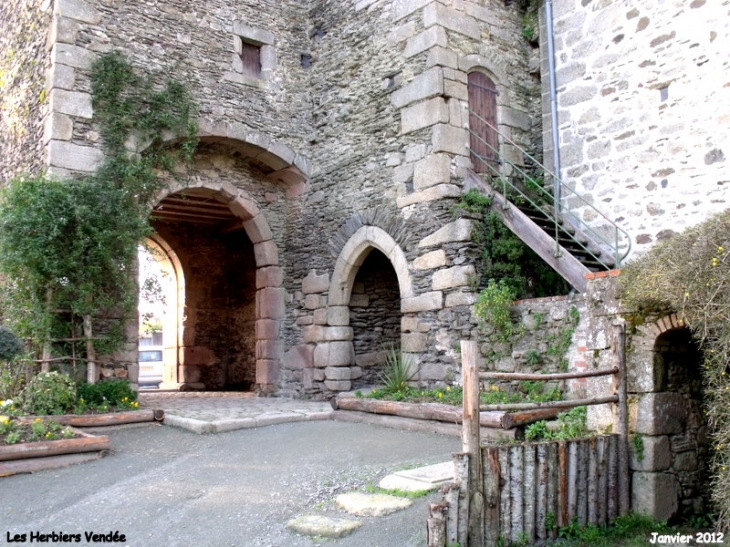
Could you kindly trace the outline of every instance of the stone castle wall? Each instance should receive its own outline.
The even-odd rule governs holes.
[[[386,255],[394,267],[400,304],[402,349],[419,357],[420,382],[441,382],[458,368],[457,339],[470,336],[476,249],[470,242],[471,222],[454,218],[449,207],[461,196],[468,160],[466,76],[470,70],[485,70],[499,86],[498,121],[501,129],[526,146],[535,147],[539,84],[535,51],[521,35],[522,20],[518,8],[500,2],[413,0],[283,2],[253,1],[231,5],[215,0],[194,6],[186,2],[122,2],[110,0],[55,0],[50,28],[51,66],[47,83],[50,100],[45,139],[49,171],[53,176],[73,176],[94,171],[103,157],[101,139],[93,123],[89,70],[95,55],[115,49],[123,51],[137,70],[151,72],[161,82],[165,71],[185,82],[199,106],[202,148],[188,184],[224,202],[244,221],[257,264],[255,348],[257,384],[282,393],[329,393],[349,388],[357,373],[349,308],[354,278],[361,261],[373,247]],[[262,77],[246,76],[236,51],[242,40],[260,45]],[[187,333],[203,332],[188,324],[179,337],[181,359],[198,346]],[[187,316],[196,317],[199,310],[190,308]],[[236,165],[242,157],[250,167]]]
[[[0,186],[17,175],[28,173],[39,174],[45,166],[45,155],[43,147],[43,121],[49,99],[46,87],[46,72],[50,63],[49,51],[46,46],[52,13],[48,0],[7,0],[0,4],[0,89],[0,176]]]
[[[730,89],[726,75],[730,54],[727,5],[706,0],[669,0],[665,2],[644,2],[556,0],[554,7],[557,83],[562,172],[564,181],[630,234],[634,252],[641,252],[653,244],[726,208],[728,143],[722,128],[730,119]],[[584,208],[579,212],[588,223],[601,224],[595,213]],[[544,116],[545,142],[549,143],[550,121]],[[547,94],[543,95],[544,112],[548,113]],[[543,83],[547,82],[546,63],[543,63]],[[568,199],[568,204],[581,210],[579,205]]]

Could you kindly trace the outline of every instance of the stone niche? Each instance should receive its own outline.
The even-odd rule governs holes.
[[[362,375],[353,382],[353,387],[378,383],[378,376],[384,357],[384,349],[390,344],[400,345],[401,335],[400,293],[397,276],[389,259],[378,250],[372,250],[364,262],[356,275],[350,300],[350,325],[353,330],[353,346],[355,354],[356,373],[362,371]]]
[[[651,352],[651,367],[640,368],[649,378],[650,382],[638,382],[634,385],[652,384],[654,391],[630,394],[630,428],[636,442],[630,442],[632,479],[632,510],[649,514],[660,520],[684,519],[704,513],[709,501],[709,445],[707,421],[702,409],[703,399],[701,367],[701,353],[687,328],[671,328],[658,335]],[[642,358],[640,349],[636,358]],[[672,324],[661,320],[663,325]]]

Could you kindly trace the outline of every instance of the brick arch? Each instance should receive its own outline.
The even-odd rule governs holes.
[[[634,336],[633,345],[634,349],[641,351],[645,350],[652,351],[658,337],[669,330],[685,328],[686,326],[683,319],[679,318],[676,313],[671,313],[651,323],[642,325],[637,328],[638,334]]]
[[[401,299],[410,297],[414,295],[407,259],[403,250],[389,234],[379,227],[373,226],[361,226],[350,238],[344,246],[337,259],[330,284],[328,299],[328,306],[348,306],[354,281],[359,268],[363,263],[371,248],[378,249],[389,259],[396,273],[399,285]]]

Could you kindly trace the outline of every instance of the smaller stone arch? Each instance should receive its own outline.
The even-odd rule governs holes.
[[[165,314],[163,318],[163,381],[160,387],[164,389],[176,385],[178,376],[177,371],[178,352],[182,344],[184,327],[183,323],[185,303],[185,277],[182,264],[176,253],[164,239],[157,234],[153,234],[146,239],[145,243],[154,253],[159,255],[158,262],[161,268],[170,278],[171,282],[168,286],[164,287],[166,304]]]
[[[377,249],[390,259],[397,276],[401,295],[401,299],[412,297],[413,293],[412,281],[408,269],[408,262],[403,250],[391,236],[381,228],[374,226],[363,226],[354,233],[344,246],[337,259],[330,284],[328,299],[328,306],[347,306],[351,295],[353,283],[358,270],[366,258],[370,248]]]
[[[687,518],[695,514],[702,514],[708,502],[705,498],[708,463],[706,459],[708,451],[707,424],[702,408],[701,363],[701,351],[684,322],[677,314],[670,314],[640,327],[632,342],[633,351],[628,362],[628,391],[634,407],[630,414],[630,430],[641,439],[644,454],[641,461],[632,457],[632,510],[649,514],[660,520],[670,520],[677,517]]]

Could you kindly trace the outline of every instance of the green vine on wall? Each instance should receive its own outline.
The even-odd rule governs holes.
[[[93,318],[93,352],[107,354],[119,348],[125,341],[125,325],[136,313],[136,283],[134,267],[138,245],[149,232],[150,199],[159,193],[166,184],[158,174],[159,169],[169,171],[180,161],[190,163],[197,144],[197,129],[193,120],[195,105],[183,86],[169,78],[163,85],[155,84],[156,75],[144,77],[137,74],[120,52],[101,55],[93,64],[91,74],[94,120],[104,140],[106,160],[93,176],[65,181],[28,176],[13,179],[0,195],[0,272],[4,277],[2,288],[3,321],[11,325],[18,334],[30,340],[37,353],[49,339],[67,339],[79,336],[81,317]],[[82,354],[88,346],[79,349],[62,343],[54,348],[55,352]],[[177,137],[180,143],[174,148],[164,146],[163,137]]]

